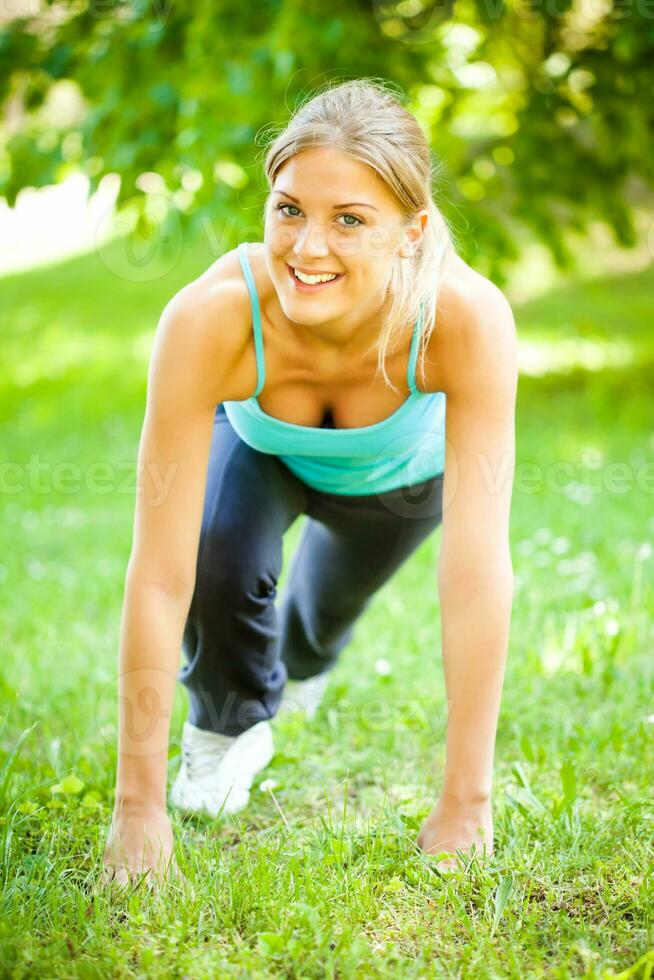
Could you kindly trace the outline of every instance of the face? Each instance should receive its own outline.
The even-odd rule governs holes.
[[[322,339],[347,340],[367,318],[374,317],[385,300],[393,263],[399,259],[407,260],[419,242],[427,217],[426,209],[412,220],[407,220],[393,194],[374,170],[339,150],[329,147],[316,147],[301,152],[286,162],[277,175],[266,208],[265,234],[266,263],[285,315],[295,323],[321,328]],[[330,276],[327,281],[316,281],[315,276]]]

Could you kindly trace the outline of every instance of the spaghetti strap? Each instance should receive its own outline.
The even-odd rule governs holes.
[[[407,372],[407,378],[408,386],[413,395],[422,393],[417,389],[415,374],[419,341],[422,330],[424,311],[424,304],[420,303],[419,313],[414,326],[409,356]]]
[[[238,255],[245,280],[248,288],[252,310],[252,319],[257,371],[257,388],[251,397],[256,397],[262,390],[265,380],[265,363],[262,332],[259,300],[247,253],[247,243],[240,243],[237,248]]]

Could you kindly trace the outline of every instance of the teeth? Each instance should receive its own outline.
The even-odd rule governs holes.
[[[309,275],[303,273],[296,269],[293,269],[295,276],[302,282],[306,284],[316,284],[318,283],[332,281],[339,277],[333,274]]]

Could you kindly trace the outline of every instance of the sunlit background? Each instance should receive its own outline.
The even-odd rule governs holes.
[[[0,10],[0,625],[5,655],[0,666],[0,847],[4,860],[0,961],[13,975],[344,976],[645,977],[654,965],[651,876],[653,690],[654,393],[653,26],[644,2],[445,0],[226,3],[10,0]],[[341,660],[315,726],[279,722],[277,755],[244,820],[175,827],[195,866],[195,894],[175,897],[158,913],[134,894],[121,910],[89,896],[113,800],[116,754],[116,658],[125,572],[132,541],[136,455],[145,405],[147,368],[158,318],[169,299],[236,242],[261,239],[263,137],[321,84],[356,77],[379,77],[403,92],[430,140],[435,165],[434,196],[451,224],[464,259],[503,288],[515,309],[519,347],[517,456],[511,530],[515,583],[513,624],[497,748],[495,803],[496,863],[447,885],[412,851],[411,840],[435,798],[442,774],[445,694],[440,659],[440,612],[435,581],[440,529],[377,595]],[[185,697],[178,689],[171,732],[171,779],[178,765]],[[301,519],[284,536],[284,575],[301,530]],[[375,722],[374,705],[386,708],[385,722]]]

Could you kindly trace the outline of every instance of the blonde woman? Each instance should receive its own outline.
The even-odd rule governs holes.
[[[104,879],[125,881],[141,871],[178,874],[167,807],[167,764],[171,705],[178,678],[188,690],[190,711],[182,733],[182,760],[169,801],[184,812],[236,812],[247,805],[251,785],[275,752],[271,722],[284,699],[313,715],[338,656],[371,597],[442,520],[443,530],[437,573],[448,706],[446,762],[439,796],[416,841],[425,852],[493,851],[491,800],[495,740],[511,618],[513,576],[509,545],[509,517],[514,465],[516,349],[513,314],[502,292],[457,256],[445,223],[431,197],[431,156],[420,125],[398,97],[379,81],[360,80],[328,86],[304,104],[268,146],[265,167],[269,185],[263,243],[246,243],[227,253],[168,302],[158,326],[148,377],[147,405],[140,445],[133,547],[127,570],[119,656],[120,719],[115,807],[104,854]],[[276,597],[284,533],[300,514],[308,515],[282,597]],[[453,867],[455,857],[445,857],[439,867]]]

